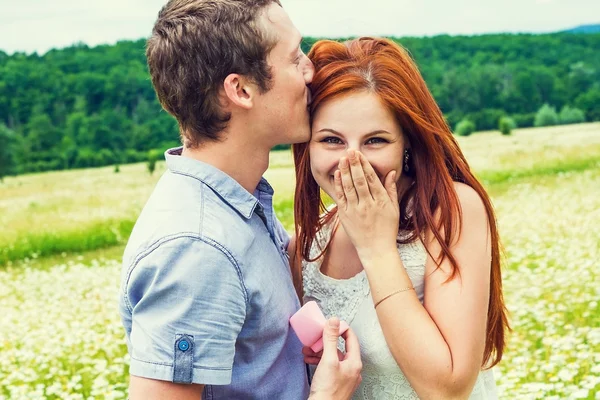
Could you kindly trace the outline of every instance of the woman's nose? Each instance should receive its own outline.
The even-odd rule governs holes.
[[[354,152],[360,151],[360,145],[357,143],[348,143],[346,149],[346,153],[348,154],[351,150],[356,151]]]

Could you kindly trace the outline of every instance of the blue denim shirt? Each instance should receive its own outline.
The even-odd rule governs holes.
[[[300,306],[292,284],[286,251],[289,238],[274,214],[272,203],[273,190],[263,178],[253,196],[234,179],[210,165],[182,156],[179,148],[166,151],[167,170],[159,181],[135,225],[124,254],[119,306],[131,361],[129,374],[153,379],[184,383],[206,384],[202,399],[307,399],[309,389],[301,344],[289,326],[289,318]]]

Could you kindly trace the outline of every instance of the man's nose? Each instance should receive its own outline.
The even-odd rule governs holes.
[[[306,85],[310,84],[312,82],[314,75],[315,69],[313,64],[311,60],[307,58],[307,64],[305,68],[304,77]]]

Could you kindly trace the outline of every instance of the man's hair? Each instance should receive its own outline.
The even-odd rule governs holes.
[[[219,132],[226,128],[231,115],[223,111],[219,101],[219,93],[227,76],[232,73],[244,75],[257,85],[261,93],[269,91],[272,75],[266,58],[278,40],[261,22],[261,17],[271,3],[281,5],[279,0],[170,0],[160,11],[147,45],[146,53],[151,79],[159,100],[164,109],[177,119],[184,144],[188,147],[196,147],[205,140],[217,140]]]

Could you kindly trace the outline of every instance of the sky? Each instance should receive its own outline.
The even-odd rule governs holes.
[[[505,32],[553,32],[585,24],[600,24],[600,0],[323,0],[280,0],[297,27],[305,36],[336,37],[368,35],[373,36],[430,36],[439,34],[466,35]],[[52,48],[61,48],[79,42],[94,46],[100,44],[112,44],[120,40],[133,40],[148,37],[158,11],[167,0],[0,0],[0,49],[10,54],[16,51],[42,54]]]

